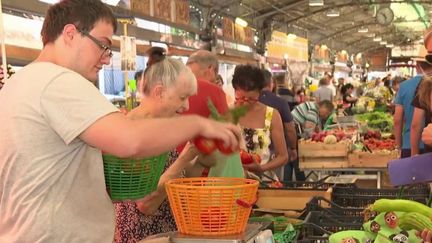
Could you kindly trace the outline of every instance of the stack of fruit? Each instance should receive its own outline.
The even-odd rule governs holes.
[[[312,141],[317,142],[323,142],[327,144],[333,144],[345,139],[349,139],[349,136],[342,130],[338,130],[334,131],[323,131],[315,133],[312,134],[311,139]]]

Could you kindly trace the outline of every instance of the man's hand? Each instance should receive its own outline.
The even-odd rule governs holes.
[[[202,125],[202,129],[200,135],[207,138],[212,139],[219,139],[223,141],[226,147],[230,147],[233,151],[237,151],[240,145],[241,137],[241,128],[236,125],[230,123],[226,123],[214,121],[209,119],[203,119]]]
[[[422,141],[426,144],[431,145],[432,143],[432,124],[430,124],[425,128],[424,129],[422,133]]]

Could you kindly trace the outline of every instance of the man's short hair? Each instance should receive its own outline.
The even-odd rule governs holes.
[[[114,32],[116,32],[117,26],[117,22],[112,11],[109,7],[99,0],[63,0],[58,3],[53,5],[48,9],[42,28],[41,33],[43,45],[54,42],[59,37],[63,30],[65,25],[70,24],[74,24],[79,31],[90,32],[94,27],[95,23],[102,20],[113,25]]]
[[[187,65],[193,64],[194,63],[198,64],[202,66],[207,66],[205,67],[211,66],[215,68],[216,72],[218,71],[219,65],[217,55],[209,51],[204,50],[200,50],[196,52],[192,54],[191,54],[187,61]]]
[[[278,74],[273,77],[273,78],[278,86],[285,86],[285,74]]]
[[[323,107],[329,111],[332,112],[334,110],[334,106],[332,102],[328,100],[324,100],[318,103],[318,105],[319,107]]]
[[[266,69],[263,69],[262,72],[264,76],[264,80],[265,82],[264,81],[265,86],[269,86],[272,82],[272,73]]]

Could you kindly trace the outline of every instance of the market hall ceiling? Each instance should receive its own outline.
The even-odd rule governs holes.
[[[360,52],[384,47],[376,39],[380,38],[390,44],[402,46],[421,41],[424,30],[429,27],[432,13],[432,0],[399,0],[323,0],[324,6],[309,6],[314,2],[319,4],[320,0],[191,0],[191,4],[202,9],[207,9],[211,13],[235,18],[240,17],[248,22],[250,26],[260,31],[277,30],[308,38],[311,44],[324,44],[331,48],[348,50],[350,52]]]

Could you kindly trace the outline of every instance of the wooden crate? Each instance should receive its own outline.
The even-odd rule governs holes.
[[[389,161],[399,158],[399,154],[397,152],[393,152],[389,154],[372,153],[368,152],[356,152],[348,155],[348,166],[352,168],[387,168],[387,165]]]
[[[332,187],[327,188],[326,190],[312,189],[259,189],[258,199],[257,204],[259,208],[273,209],[284,210],[303,210],[306,206],[306,204],[310,201],[312,197],[317,196],[321,196],[329,200],[331,200]]]
[[[348,156],[350,149],[351,145],[351,141],[344,141],[334,144],[325,144],[323,143],[300,140],[299,143],[299,167],[302,169],[323,169],[321,168],[329,169],[344,168],[348,168]]]

